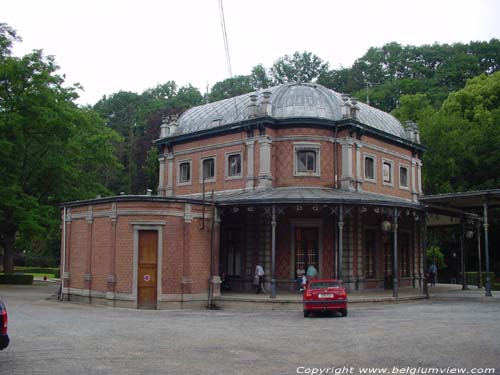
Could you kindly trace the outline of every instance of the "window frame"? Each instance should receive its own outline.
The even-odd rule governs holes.
[[[193,178],[192,159],[186,159],[182,160],[177,161],[177,184],[178,186],[182,186],[191,185],[192,183]],[[189,180],[183,181],[181,179],[181,172],[182,174],[181,168],[183,164],[188,164],[189,166]]]
[[[225,179],[228,180],[237,179],[241,179],[243,176],[243,160],[242,151],[237,151],[233,152],[229,152],[225,153]],[[233,156],[239,156],[240,160],[240,170],[239,174],[235,175],[230,175],[230,170],[229,159]]]
[[[382,161],[382,177],[382,184],[388,186],[394,186],[394,161],[387,159],[383,158]],[[390,180],[389,182],[385,181],[384,176],[384,165],[386,165],[386,164],[390,166],[390,171],[389,169],[390,175]]]
[[[399,187],[400,189],[409,190],[410,182],[410,170],[409,165],[399,163],[398,176]],[[406,169],[406,185],[401,185],[401,169]]]
[[[213,159],[214,165],[214,173],[213,177],[209,177],[205,178],[205,183],[209,183],[216,182],[217,169],[217,165],[216,156],[214,155],[212,156],[205,156],[200,158],[199,177],[199,181],[201,185],[203,182],[204,169],[204,165],[205,161],[212,159]]]
[[[303,142],[297,142],[293,144],[293,167],[294,177],[321,177],[321,146],[319,143]],[[299,152],[315,152],[315,171],[299,171],[299,160],[298,156]]]
[[[364,181],[375,183],[376,183],[377,179],[377,161],[376,156],[372,154],[368,154],[364,153],[363,158],[363,177]],[[366,177],[366,159],[372,159],[373,161],[373,178]]]

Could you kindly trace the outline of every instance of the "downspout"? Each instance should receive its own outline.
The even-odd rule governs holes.
[[[63,239],[62,260],[62,273],[60,278],[61,282],[61,287],[60,300],[63,301],[64,299],[64,277],[65,273],[66,249],[66,206],[64,206],[63,211]]]
[[[338,123],[336,123],[335,126],[334,145],[334,188],[337,189],[338,187],[338,152],[337,141],[338,127]]]

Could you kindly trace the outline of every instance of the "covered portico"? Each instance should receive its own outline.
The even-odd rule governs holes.
[[[284,187],[245,192],[216,194],[214,198],[220,217],[220,273],[226,275],[234,291],[252,291],[252,275],[257,262],[264,266],[271,298],[275,298],[278,292],[292,292],[297,290],[297,269],[303,269],[312,264],[318,269],[320,277],[341,279],[349,291],[392,289],[393,296],[397,298],[400,285],[417,288],[424,287],[424,255],[423,249],[424,223],[423,206],[409,201],[365,192],[352,192],[335,189],[308,187]]]
[[[481,236],[479,228],[482,222],[484,233],[484,255],[486,276],[485,285],[485,297],[491,297],[490,262],[489,237],[489,209],[493,207],[500,207],[500,189],[465,192],[434,195],[421,197],[420,200],[426,207],[426,211],[437,216],[434,220],[431,218],[430,225],[439,225],[437,217],[441,216],[441,222],[446,221],[452,224],[461,226],[460,246],[461,254],[462,289],[467,289],[467,280],[465,276],[466,271],[464,258],[464,239],[469,234],[474,235],[475,232],[478,244],[479,275],[482,269],[481,260],[482,249],[481,244]],[[471,230],[475,224],[477,231]]]

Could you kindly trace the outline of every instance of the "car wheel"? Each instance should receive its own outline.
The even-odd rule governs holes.
[[[309,317],[310,314],[308,310],[305,310],[303,311],[304,317]]]
[[[345,309],[341,309],[341,311],[340,311],[342,316],[345,317],[348,315],[348,311],[346,307]]]

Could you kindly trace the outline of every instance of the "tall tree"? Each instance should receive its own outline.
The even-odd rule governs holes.
[[[213,102],[237,96],[252,92],[254,89],[250,81],[250,76],[243,75],[239,75],[216,83],[212,88],[210,93],[208,96],[209,101]]]
[[[112,142],[119,140],[114,132],[106,128],[97,115],[90,110],[78,108],[75,104],[77,86],[65,87],[63,77],[56,74],[58,67],[51,56],[44,56],[42,52],[37,50],[22,57],[11,57],[12,42],[20,41],[15,31],[5,24],[0,24],[0,155],[2,162],[0,166],[0,246],[4,254],[4,272],[13,272],[13,256],[20,245],[27,250],[35,243],[48,243],[56,232],[59,222],[59,203],[64,200],[91,197],[106,191],[97,172],[116,167]]]
[[[296,51],[293,55],[286,55],[278,59],[273,65],[271,69],[271,74],[275,83],[280,84],[288,82],[314,82],[323,74],[328,71],[328,63],[323,61],[321,58],[309,52],[305,51],[301,53]]]

